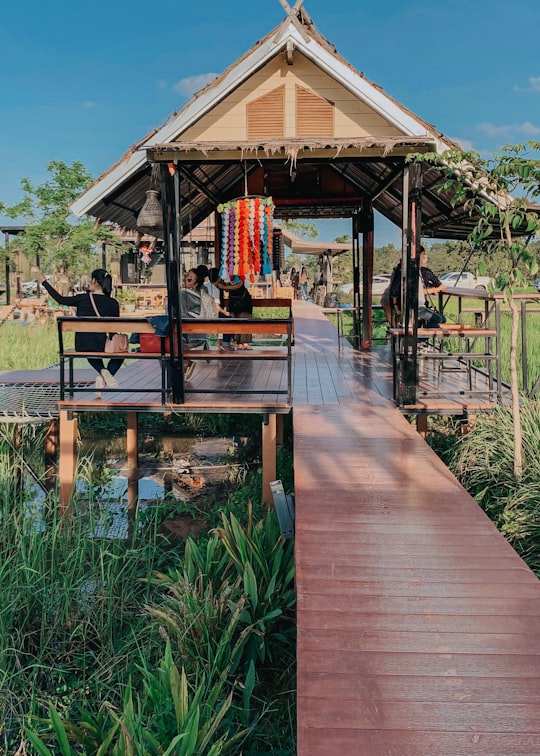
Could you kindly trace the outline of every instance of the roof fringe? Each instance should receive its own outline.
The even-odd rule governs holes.
[[[338,158],[345,149],[352,149],[363,150],[373,148],[382,148],[384,158],[395,149],[402,147],[410,148],[432,144],[433,139],[422,137],[364,137],[355,139],[346,138],[340,139],[307,139],[270,140],[263,142],[209,142],[203,141],[175,142],[146,146],[147,151],[157,154],[174,151],[179,152],[199,152],[206,156],[215,151],[240,151],[240,160],[263,151],[268,158],[282,151],[291,162],[295,166],[299,153],[303,150],[335,150],[334,158]]]

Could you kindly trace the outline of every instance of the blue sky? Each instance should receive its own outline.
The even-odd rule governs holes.
[[[110,167],[133,144],[185,103],[193,91],[205,83],[208,74],[219,74],[283,19],[284,12],[279,0],[219,2],[215,0],[158,0],[153,4],[138,0],[95,0],[91,5],[58,0],[44,4],[24,1],[4,4],[2,11],[2,65],[0,71],[0,200],[8,204],[20,200],[20,178],[27,177],[37,184],[49,178],[45,167],[49,160],[81,161],[95,177]],[[540,138],[540,57],[537,40],[540,23],[539,0],[467,0],[412,2],[403,0],[308,0],[304,4],[319,30],[349,62],[398,101],[461,145],[489,155],[505,144]],[[376,227],[376,245],[400,243],[398,230],[381,221]],[[325,241],[350,230],[348,224],[335,222],[320,231]]]

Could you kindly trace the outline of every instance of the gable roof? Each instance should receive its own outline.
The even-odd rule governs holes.
[[[182,160],[183,228],[193,227],[211,213],[219,203],[243,193],[248,177],[258,194],[266,188],[275,199],[277,217],[347,217],[365,197],[384,215],[399,226],[401,222],[402,173],[405,155],[416,152],[438,152],[459,147],[395,100],[353,67],[317,31],[304,9],[300,9],[295,23],[289,16],[211,83],[194,95],[184,107],[130,148],[118,162],[100,176],[71,207],[76,215],[86,214],[136,230],[136,219],[150,185],[151,161]],[[388,133],[318,138],[300,138],[293,136],[252,141],[246,138],[230,140],[216,139],[190,141],[190,130],[278,56],[294,61],[300,55],[388,126]],[[440,180],[434,174],[423,188],[423,235],[445,238],[465,238],[470,224],[460,207],[455,208],[433,188]],[[308,189],[316,172],[319,186],[326,186],[320,197],[310,196]],[[271,187],[265,187],[260,162],[265,161],[265,171],[272,174]],[[291,180],[293,172],[298,175],[295,191],[284,190]],[[309,194],[303,204],[297,200],[301,191]],[[280,201],[278,195],[282,189],[287,195]]]

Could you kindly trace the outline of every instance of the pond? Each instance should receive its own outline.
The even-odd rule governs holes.
[[[184,538],[205,528],[204,512],[198,517],[198,500],[210,497],[224,490],[233,482],[241,467],[235,459],[239,438],[221,436],[204,439],[173,435],[158,437],[148,435],[140,439],[143,451],[139,453],[139,513],[143,513],[150,507],[168,505],[171,516],[163,521],[163,527],[177,536]],[[128,491],[127,460],[125,454],[125,438],[86,441],[79,449],[79,474],[76,485],[78,510],[86,508],[92,515],[88,520],[91,537],[109,539],[124,539],[128,537],[131,517],[127,507]],[[23,477],[25,525],[29,532],[42,532],[46,526],[48,493],[28,472]],[[192,509],[191,513],[175,514],[176,509]]]

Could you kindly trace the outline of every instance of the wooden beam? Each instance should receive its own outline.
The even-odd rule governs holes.
[[[63,516],[70,513],[71,509],[71,499],[75,480],[75,476],[77,461],[77,434],[78,424],[76,415],[66,410],[61,410],[59,414],[59,454],[58,477],[59,507],[59,515]]]
[[[127,419],[126,445],[127,455],[127,474],[128,482],[127,497],[128,511],[134,513],[136,510],[139,494],[138,457],[138,413],[134,412],[127,412]]]
[[[273,498],[269,483],[276,480],[276,413],[264,414],[262,428],[262,501],[265,506],[269,507],[273,505]]]

